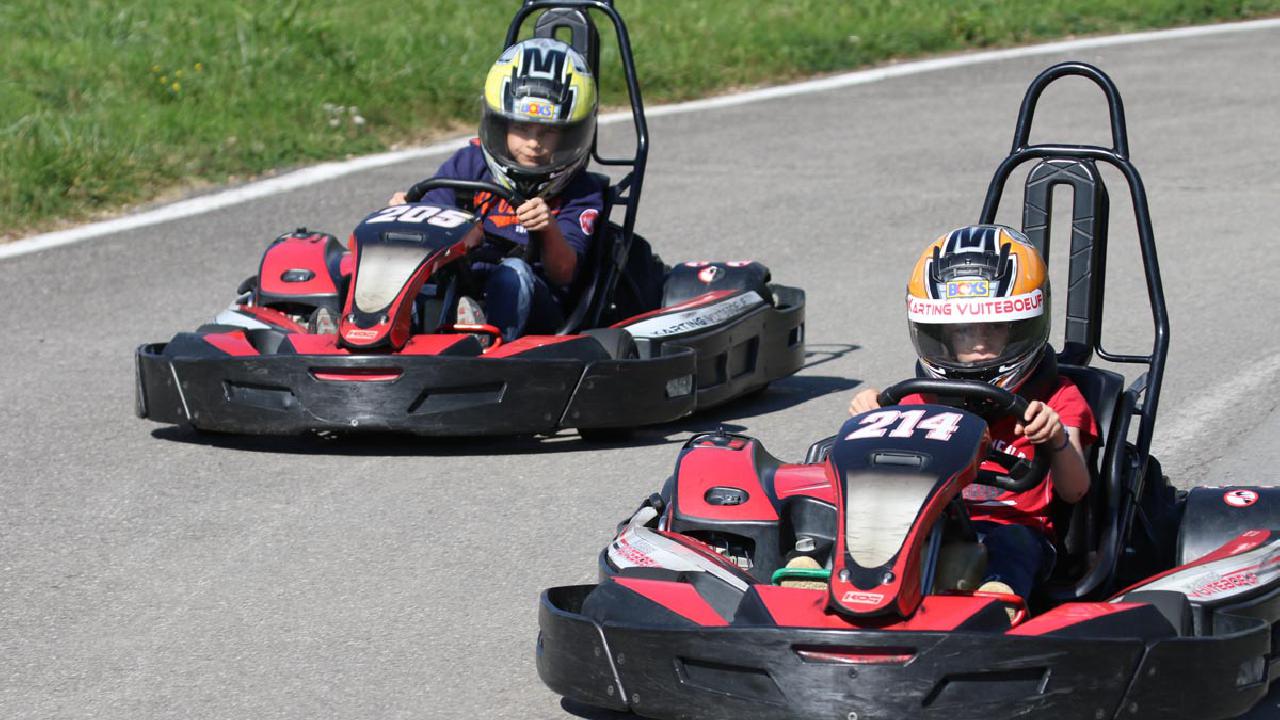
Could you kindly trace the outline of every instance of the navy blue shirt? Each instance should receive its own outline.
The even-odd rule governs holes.
[[[603,208],[603,188],[586,172],[579,172],[557,196],[546,200],[565,240],[577,252],[580,269],[590,244],[593,233]],[[484,228],[487,233],[499,236],[521,245],[528,245],[528,231],[519,224],[514,210],[508,202],[487,192],[478,192],[472,199],[474,212],[484,215]],[[496,182],[486,163],[478,139],[473,139],[469,145],[459,150],[439,167],[434,177],[441,178]],[[458,205],[454,191],[448,188],[437,188],[427,193],[421,202],[452,207]],[[475,268],[482,273],[501,260],[502,254],[498,247],[493,246],[493,253],[488,257],[481,248]]]

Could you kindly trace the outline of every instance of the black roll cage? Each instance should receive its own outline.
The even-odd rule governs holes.
[[[1066,330],[1060,361],[1085,366],[1093,355],[1110,362],[1146,365],[1146,369],[1118,398],[1116,412],[1125,415],[1116,425],[1126,433],[1115,440],[1125,449],[1130,416],[1139,420],[1137,439],[1127,445],[1128,452],[1116,452],[1105,458],[1103,471],[1113,478],[1128,478],[1120,490],[1125,494],[1115,524],[1109,523],[1099,544],[1100,560],[1075,587],[1078,596],[1102,588],[1111,577],[1132,529],[1132,524],[1147,476],[1152,438],[1169,344],[1169,324],[1147,198],[1140,175],[1129,159],[1129,146],[1122,99],[1112,79],[1100,69],[1078,60],[1056,64],[1037,75],[1028,88],[1019,112],[1011,152],[999,165],[989,186],[981,213],[981,223],[994,223],[1005,185],[1013,170],[1034,159],[1042,160],[1028,175],[1022,228],[1048,263],[1050,246],[1051,188],[1063,183],[1074,187]],[[1129,185],[1155,335],[1150,353],[1133,355],[1108,352],[1101,343],[1109,198],[1095,164],[1100,161],[1120,170]],[[1061,144],[1030,144],[1031,127],[1039,98],[1050,84],[1069,75],[1088,79],[1104,92],[1109,110],[1112,146]]]
[[[525,22],[536,12],[545,11],[535,22],[534,35],[540,37],[554,37],[557,30],[568,29],[571,35],[570,44],[588,59],[594,76],[599,80],[599,37],[588,11],[596,11],[608,17],[614,27],[628,92],[635,135],[635,150],[631,157],[604,157],[599,154],[596,137],[592,138],[591,157],[598,165],[630,168],[618,183],[610,183],[607,188],[606,209],[620,205],[626,208],[620,233],[614,240],[606,274],[599,291],[602,302],[592,303],[591,317],[579,318],[579,323],[569,321],[568,325],[586,323],[587,328],[595,325],[606,305],[604,301],[611,297],[621,270],[627,260],[634,235],[636,213],[641,195],[649,145],[647,126],[628,33],[625,24],[615,9],[613,0],[525,0],[514,16],[508,28],[503,49],[516,43]]]

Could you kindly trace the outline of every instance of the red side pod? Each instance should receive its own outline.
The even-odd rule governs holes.
[[[1217,549],[1189,563],[1153,575],[1116,593],[1112,597],[1117,598],[1169,576],[1200,566],[1257,549],[1271,539],[1274,535],[1271,531],[1259,529],[1247,530],[1221,546]]]
[[[614,582],[677,614],[703,626],[727,626],[728,622],[717,613],[698,593],[692,585],[686,583],[619,577],[614,577]]]
[[[1090,622],[1098,619],[1131,611],[1144,606],[1142,603],[1082,602],[1075,602],[1062,605],[1029,620],[1008,631],[1008,635],[1027,635],[1032,636],[1049,634],[1070,626]]]
[[[582,339],[584,335],[565,335],[561,336],[524,336],[510,342],[502,344],[484,353],[483,357],[489,359],[502,358],[516,356],[534,349]]]
[[[832,504],[836,501],[834,488],[826,464],[785,464],[778,467],[774,477],[774,489],[777,499],[781,501],[793,496],[808,496]]]
[[[259,292],[275,297],[331,295],[336,296],[337,291],[327,265],[327,253],[331,236],[321,233],[313,233],[309,235],[286,235],[269,247],[262,260],[259,276]]]
[[[735,438],[726,444],[707,443],[695,446],[684,453],[678,463],[676,473],[677,499],[675,511],[681,519],[745,522],[776,522],[780,518],[761,483],[756,461],[757,442],[753,440],[745,442]]]

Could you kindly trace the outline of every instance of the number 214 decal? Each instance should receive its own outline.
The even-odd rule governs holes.
[[[889,437],[902,438],[912,437],[917,431],[926,431],[925,439],[944,441],[949,440],[959,427],[963,415],[955,412],[944,412],[926,416],[927,411],[918,409],[912,410],[902,410],[890,409],[869,413],[860,422],[861,427],[845,437],[846,440],[882,437],[887,433]]]

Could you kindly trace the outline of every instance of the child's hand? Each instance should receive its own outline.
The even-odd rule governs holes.
[[[406,203],[406,192],[395,192],[388,201],[388,206],[398,205]]]
[[[849,406],[849,415],[854,415],[881,407],[880,406],[877,399],[879,393],[878,389],[869,387],[856,393]]]
[[[543,198],[535,198],[525,202],[517,208],[516,212],[518,221],[527,230],[532,232],[546,229],[550,224],[552,217],[549,206]]]
[[[1015,434],[1024,435],[1032,444],[1039,445],[1051,442],[1054,447],[1060,446],[1063,442],[1065,429],[1060,420],[1058,413],[1041,401],[1032,401],[1029,405],[1023,421],[1015,426]]]

